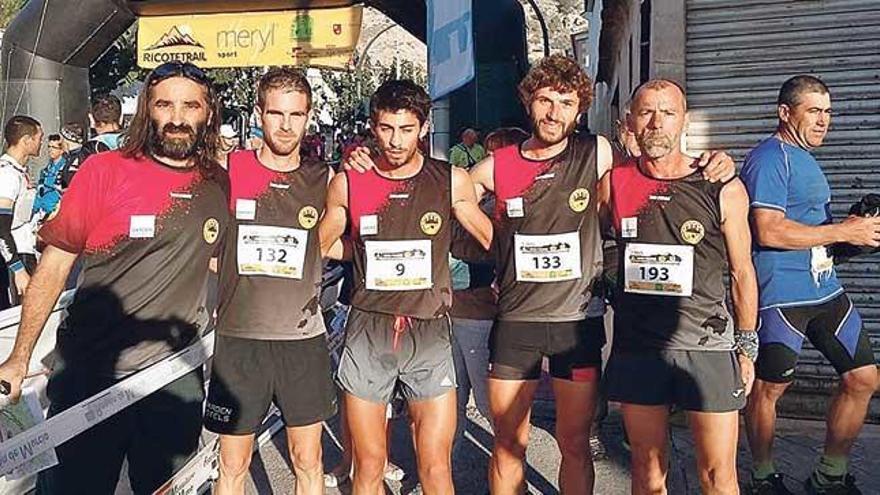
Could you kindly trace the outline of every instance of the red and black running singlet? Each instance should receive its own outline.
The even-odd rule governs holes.
[[[374,169],[365,173],[347,172],[350,235],[353,241],[354,259],[354,280],[351,304],[360,310],[426,319],[441,317],[447,314],[452,302],[451,283],[448,258],[451,242],[451,168],[448,163],[434,160],[426,157],[422,169],[415,176],[405,179],[391,179],[381,176]]]
[[[115,151],[90,156],[74,177],[54,217],[39,232],[48,244],[79,256],[82,268],[74,300],[58,333],[56,349],[62,361],[88,367],[97,373],[120,376],[142,369],[193,342],[209,320],[204,301],[209,261],[222,243],[228,222],[226,173],[217,167],[216,178],[207,178],[196,169],[179,169],[163,165],[148,158],[127,158]]]
[[[725,184],[706,182],[699,171],[683,178],[667,180],[653,178],[643,173],[633,159],[611,170],[611,194],[612,218],[617,240],[619,263],[614,327],[615,331],[614,346],[622,349],[729,350],[733,348],[733,324],[725,303],[726,291],[723,278],[727,265],[727,254],[721,219],[720,193]]]
[[[499,319],[510,321],[572,321],[584,319],[595,279],[600,275],[602,264],[600,231],[596,206],[597,164],[597,138],[593,135],[574,134],[570,137],[566,149],[553,159],[540,161],[523,158],[518,144],[494,151],[494,181],[496,197],[495,230],[499,292]]]
[[[316,226],[324,211],[329,169],[323,162],[303,161],[297,169],[289,172],[273,171],[260,163],[254,151],[238,151],[229,156],[230,197],[229,208],[234,219],[221,261],[218,330],[221,334],[235,337],[268,340],[290,340],[311,338],[325,331],[319,303],[322,265]]]

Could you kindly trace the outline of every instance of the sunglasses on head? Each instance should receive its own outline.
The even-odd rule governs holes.
[[[210,81],[204,71],[193,64],[188,62],[182,62],[174,61],[164,63],[156,67],[149,75],[148,80],[150,85],[155,84],[165,79],[172,77],[185,77],[199,83],[205,85],[209,85]]]

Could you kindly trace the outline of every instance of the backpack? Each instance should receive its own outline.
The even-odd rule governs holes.
[[[66,189],[69,185],[73,177],[81,165],[88,157],[101,152],[110,151],[111,149],[108,145],[96,139],[93,139],[88,141],[80,148],[68,154],[65,165],[60,174],[60,180],[62,188]]]

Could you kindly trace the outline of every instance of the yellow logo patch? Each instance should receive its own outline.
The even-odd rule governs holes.
[[[301,208],[298,214],[298,220],[301,227],[308,230],[312,228],[318,223],[319,217],[317,209],[312,206],[308,205]]]
[[[205,241],[209,244],[214,244],[219,236],[220,225],[218,221],[214,218],[208,218],[205,222],[203,226],[203,236]]]
[[[573,190],[569,197],[569,205],[572,210],[577,213],[584,212],[588,207],[590,199],[590,194],[588,190],[584,188],[580,188]]]
[[[689,244],[694,245],[698,244],[704,237],[705,233],[705,228],[698,220],[688,220],[681,225],[680,232],[683,241]]]
[[[423,233],[432,236],[437,234],[441,228],[443,221],[441,217],[437,212],[429,211],[422,216],[420,222],[420,226]]]

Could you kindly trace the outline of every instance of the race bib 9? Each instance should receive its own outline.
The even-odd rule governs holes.
[[[388,291],[402,291],[431,289],[432,285],[432,250],[431,240],[409,240],[405,241],[365,241],[366,269],[366,286],[367,290]]]
[[[578,231],[572,233],[545,235],[531,235],[515,234],[514,240],[516,280],[524,282],[557,282],[577,279],[582,276],[580,239]]]
[[[300,229],[258,225],[239,225],[237,259],[238,273],[243,276],[260,275],[274,277],[294,279],[302,279],[305,256],[308,238],[308,231]]]
[[[625,269],[625,292],[630,293],[683,297],[691,296],[693,288],[694,256],[694,246],[631,243],[626,246],[624,263]]]

